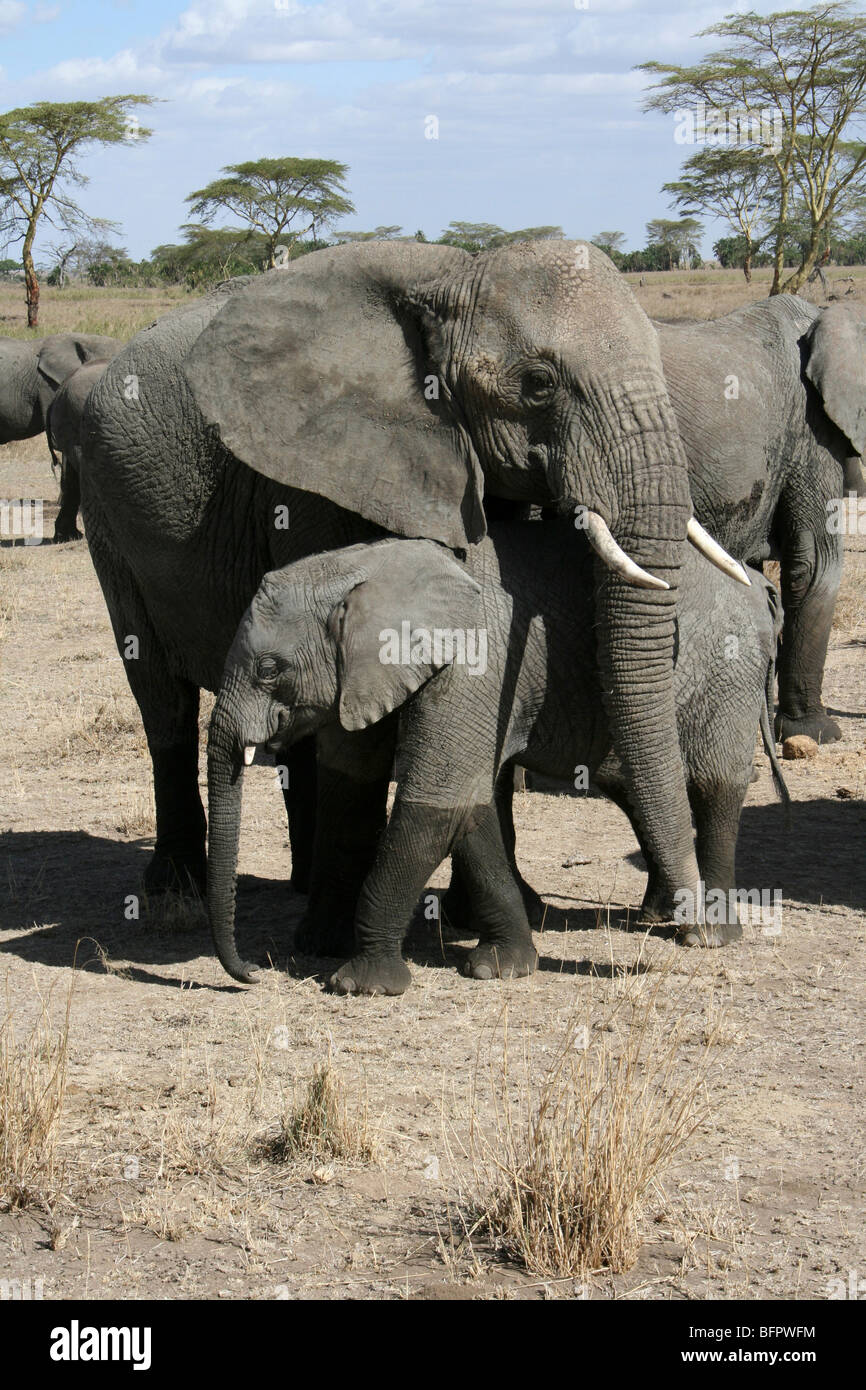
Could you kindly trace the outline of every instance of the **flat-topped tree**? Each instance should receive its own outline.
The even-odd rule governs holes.
[[[859,138],[866,120],[866,18],[846,2],[831,1],[803,10],[787,10],[765,15],[752,12],[729,15],[699,34],[721,38],[727,45],[691,67],[653,61],[638,66],[656,78],[644,102],[644,109],[671,112],[678,120],[700,114],[693,136],[708,142],[762,150],[774,171],[772,235],[774,274],[770,294],[797,293],[812,272],[826,244],[827,229],[848,195],[866,190],[866,144]],[[811,227],[798,266],[783,280],[792,206],[799,201],[805,206]]]
[[[91,145],[134,144],[148,138],[152,132],[138,123],[134,108],[152,104],[155,99],[145,94],[105,97],[96,101],[38,102],[0,114],[0,229],[9,241],[22,240],[22,264],[24,269],[28,327],[38,327],[39,287],[32,254],[36,234],[42,218],[68,232],[97,225],[79,205],[71,191],[89,182],[77,163],[79,155]]]
[[[680,179],[662,185],[674,204],[685,215],[704,213],[725,219],[734,234],[742,238],[744,275],[748,284],[752,280],[752,258],[764,238],[772,233],[777,185],[775,165],[759,146],[721,147],[705,146],[684,163]]]
[[[281,245],[290,246],[301,238],[331,226],[339,218],[355,211],[343,183],[349,166],[333,160],[285,157],[250,161],[223,168],[221,177],[187,196],[192,214],[208,225],[220,212],[227,212],[261,235],[268,269],[277,265],[277,248]]]

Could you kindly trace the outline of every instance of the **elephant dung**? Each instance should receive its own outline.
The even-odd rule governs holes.
[[[817,742],[807,735],[794,735],[785,739],[782,746],[782,757],[787,760],[813,759],[817,756],[819,749]]]

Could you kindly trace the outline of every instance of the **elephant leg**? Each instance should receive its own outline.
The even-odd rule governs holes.
[[[331,987],[339,993],[381,994],[396,995],[404,992],[412,978],[400,951],[418,900],[432,873],[448,854],[459,828],[459,814],[452,808],[401,800],[399,794],[380,843],[375,862],[361,889],[354,926],[355,955],[331,977]]]
[[[206,822],[198,785],[198,687],[176,675],[150,621],[130,570],[103,538],[101,527],[89,528],[91,555],[104,595],[127,678],[142,717],[152,762],[156,819],[155,849],[144,875],[144,887],[149,894],[194,889],[204,895],[206,887]]]
[[[822,703],[823,674],[837,593],[841,578],[843,555],[842,537],[827,532],[827,504],[834,492],[828,483],[810,503],[808,512],[798,490],[792,500],[784,496],[777,518],[781,555],[781,581],[784,621],[777,666],[779,685],[779,705],[775,723],[776,738],[782,739],[797,734],[806,734],[820,743],[840,739],[841,728],[826,712]]]
[[[361,732],[328,731],[320,735],[314,841],[308,906],[296,935],[296,947],[301,953],[320,956],[345,956],[355,949],[355,916],[361,888],[373,864],[387,820],[387,799],[396,735],[396,722],[384,721]]]
[[[64,456],[61,465],[60,505],[56,520],[53,539],[56,544],[82,538],[82,534],[77,528],[77,517],[80,506],[80,486],[78,469]]]
[[[317,809],[317,770],[315,737],[304,738],[290,750],[286,758],[287,784],[283,788],[288,823],[292,865],[291,886],[297,893],[306,894],[310,890]]]
[[[537,966],[537,957],[520,882],[512,871],[512,859],[502,831],[499,808],[487,808],[476,823],[454,846],[453,859],[468,893],[472,918],[480,942],[467,958],[463,973],[477,979],[506,978],[530,975]],[[513,785],[511,769],[507,770],[506,780]]]
[[[640,911],[640,921],[648,924],[672,922],[675,908],[674,900],[647,842],[640,825],[634,815],[623,784],[619,779],[621,772],[619,761],[610,757],[610,772],[604,764],[593,776],[594,783],[628,818],[638,841],[647,869],[648,879]]]
[[[516,860],[516,835],[513,816],[513,804],[516,769],[510,765],[501,772],[496,789],[496,807],[504,846],[512,874],[519,887],[530,924],[534,929],[541,929],[547,907],[543,899],[522,876]],[[449,923],[456,930],[472,935],[472,906],[470,894],[456,859],[452,859],[452,874],[449,886],[442,899],[442,910]]]
[[[701,785],[690,784],[689,794],[695,817],[697,858],[706,896],[706,923],[687,931],[684,940],[687,945],[721,946],[742,938],[742,926],[730,895],[736,886],[735,858],[740,816],[747,789],[749,768],[745,780],[739,785],[730,782]]]

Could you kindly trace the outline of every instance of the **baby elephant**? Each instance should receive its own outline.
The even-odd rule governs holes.
[[[354,924],[355,954],[330,981],[341,992],[401,994],[411,980],[400,946],[428,877],[450,852],[472,907],[480,944],[468,955],[467,973],[478,978],[529,974],[537,963],[531,930],[497,805],[497,780],[511,761],[546,775],[585,780],[593,776],[628,810],[628,775],[614,761],[594,655],[594,560],[571,522],[500,522],[463,565],[433,541],[390,539],[311,557],[266,575],[235,636],[210,724],[208,898],[216,950],[229,975],[250,983],[255,968],[239,959],[233,934],[242,770],[260,744],[279,756],[295,740],[319,730],[319,762],[358,768],[366,740],[377,766],[371,775],[388,781],[395,745],[397,791],[391,815],[361,873]],[[723,576],[692,552],[682,574],[675,686],[682,749],[697,832],[698,860],[707,889],[732,890],[739,813],[749,783],[760,724],[777,772],[766,716],[780,616],[775,588],[753,570],[749,589]],[[671,916],[670,892],[651,861],[645,909],[650,917]],[[689,944],[720,945],[742,934],[737,921],[685,931]],[[342,798],[351,801],[352,777]],[[328,834],[320,822],[317,844]]]

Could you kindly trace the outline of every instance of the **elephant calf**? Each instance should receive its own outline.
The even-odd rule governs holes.
[[[208,900],[216,949],[231,976],[248,983],[255,968],[239,959],[234,940],[234,896],[243,768],[260,744],[279,756],[296,740],[318,730],[321,756],[357,771],[372,724],[382,731],[374,753],[387,779],[396,743],[397,798],[358,896],[354,927],[356,955],[331,978],[338,991],[400,994],[411,980],[400,946],[427,878],[450,852],[469,897],[480,942],[468,957],[467,973],[478,978],[528,974],[537,960],[524,902],[497,808],[496,785],[511,760],[542,774],[595,781],[629,811],[629,772],[614,760],[595,657],[593,561],[583,537],[567,522],[497,524],[463,564],[430,540],[390,539],[311,557],[266,575],[235,636],[210,724]],[[675,687],[680,738],[697,833],[698,861],[707,889],[732,890],[739,815],[749,781],[759,724],[778,774],[766,716],[780,616],[776,589],[753,570],[749,589],[719,574],[698,554],[687,558],[680,595]],[[647,916],[670,916],[671,886],[663,881],[636,825],[648,861]],[[737,920],[685,932],[688,944],[720,945],[742,934]]]

